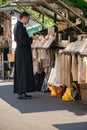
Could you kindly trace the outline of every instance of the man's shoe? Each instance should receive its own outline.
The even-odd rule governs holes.
[[[31,95],[27,95],[23,93],[24,94],[18,94],[18,99],[31,99],[32,96]]]
[[[32,95],[27,95],[26,93],[22,93],[26,96],[24,97],[28,97],[32,98]]]

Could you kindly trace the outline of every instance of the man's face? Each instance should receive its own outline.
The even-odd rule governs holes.
[[[23,22],[25,25],[29,23],[29,18],[30,20],[29,16],[24,16],[23,18]]]

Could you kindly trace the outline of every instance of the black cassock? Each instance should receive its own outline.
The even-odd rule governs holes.
[[[18,21],[14,29],[14,37],[17,44],[17,46],[15,52],[15,62],[14,77],[14,93],[18,93],[20,94],[24,92],[33,92],[35,90],[34,83],[33,68],[32,56],[31,47],[32,41],[32,37],[29,37],[25,27],[24,27],[22,22]]]

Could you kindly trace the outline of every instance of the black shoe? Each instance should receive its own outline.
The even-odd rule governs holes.
[[[32,96],[30,95],[28,95],[24,93],[22,94],[18,94],[18,99],[31,99]]]
[[[27,95],[26,93],[22,93],[26,96],[24,97],[32,97],[32,95]]]

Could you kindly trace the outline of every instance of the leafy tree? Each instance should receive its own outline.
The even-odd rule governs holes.
[[[0,4],[4,4],[10,1],[13,1],[11,0],[0,0]]]

